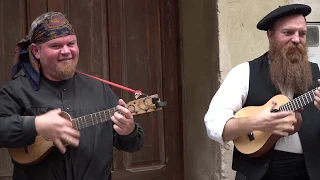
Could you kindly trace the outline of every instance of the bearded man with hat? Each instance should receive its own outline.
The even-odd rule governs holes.
[[[235,113],[244,107],[253,106],[262,106],[268,102],[271,98],[279,94],[283,94],[291,100],[319,86],[320,73],[319,72],[319,65],[308,61],[306,36],[307,32],[306,21],[306,16],[311,13],[311,7],[303,4],[291,4],[289,5],[281,6],[269,13],[257,24],[257,28],[266,32],[267,37],[269,41],[269,51],[257,58],[248,62],[242,63],[233,68],[228,74],[213,98],[204,119],[208,135],[212,139],[222,144],[255,131],[269,132],[281,137],[268,152],[258,157],[251,157],[246,154],[242,153],[235,147],[233,154],[233,162],[232,167],[236,172],[236,180],[314,180],[320,179],[320,96],[319,89],[315,90],[314,94],[310,94],[310,98],[314,98],[313,102],[294,112],[289,110],[273,112],[277,102],[273,102],[265,109],[250,117],[242,118],[235,117]]]
[[[113,147],[129,152],[137,151],[142,147],[144,139],[144,132],[140,125],[134,122],[133,116],[129,110],[124,107],[126,103],[117,97],[107,84],[76,72],[76,68],[79,57],[79,50],[75,30],[63,14],[59,12],[49,12],[41,15],[32,22],[29,35],[18,43],[15,52],[12,73],[13,79],[4,85],[0,90],[0,148],[23,148],[35,143],[38,135],[52,141],[56,147],[42,159],[38,162],[29,164],[19,163],[14,160],[13,180],[50,180],[57,179],[62,180],[100,179],[111,180],[111,171],[113,151]],[[73,123],[60,115],[61,111],[65,111],[74,118],[81,117],[85,120],[91,116],[91,122],[77,121]],[[102,112],[99,117],[92,118],[92,113]],[[109,116],[105,109],[115,108],[116,112],[109,111]],[[103,119],[108,119],[111,115],[111,121],[102,122]],[[31,150],[25,148],[26,153]]]

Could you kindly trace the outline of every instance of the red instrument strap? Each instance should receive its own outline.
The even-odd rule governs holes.
[[[135,96],[138,95],[143,95],[142,91],[138,90],[134,90],[124,86],[108,81],[94,76],[81,72],[77,71],[76,72],[87,76],[103,82],[116,87],[126,90],[135,94]]]

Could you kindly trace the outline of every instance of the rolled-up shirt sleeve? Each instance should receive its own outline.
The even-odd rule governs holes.
[[[225,143],[222,137],[223,131],[226,124],[228,120],[234,117],[234,113],[241,109],[246,100],[248,92],[249,84],[249,75],[250,71],[248,62],[240,64],[235,67],[230,71],[226,77],[218,90],[214,96],[211,101],[207,112],[204,117],[204,120],[208,136],[215,141],[221,144]]]

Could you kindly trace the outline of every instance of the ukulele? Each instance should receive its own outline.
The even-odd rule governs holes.
[[[241,136],[233,140],[235,147],[242,153],[254,158],[259,157],[263,155],[269,151],[282,136],[276,135],[271,132],[253,131],[246,135]],[[250,106],[240,109],[234,116],[238,118],[250,117],[255,115],[259,113],[265,109],[271,106],[272,102],[276,102],[277,104],[275,108],[270,112],[285,111],[295,111],[300,109],[310,103],[314,101],[314,93],[315,89],[309,91],[304,94],[297,97],[290,101],[290,99],[284,95],[277,95],[273,97],[265,104],[261,106]]]
[[[8,148],[8,151],[13,160],[21,164],[35,164],[39,162],[44,158],[52,151],[55,146],[52,141],[42,136],[36,136],[35,141],[32,145],[22,148]],[[76,118],[72,119],[70,115],[66,112],[62,111],[60,115],[61,116],[71,121],[75,129],[79,130],[99,124],[110,120],[113,115],[116,111],[116,107],[101,111],[91,114]],[[166,102],[161,102],[159,97],[156,93],[155,95],[148,96],[128,102],[126,108],[133,114],[131,115],[136,115],[162,110],[162,107],[166,106]]]

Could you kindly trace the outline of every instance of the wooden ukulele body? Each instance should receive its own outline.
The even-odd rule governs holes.
[[[255,139],[251,140],[250,139],[248,135],[244,135],[237,138],[233,140],[235,147],[242,153],[247,155],[251,157],[259,157],[270,151],[270,149],[274,147],[275,143],[282,137],[277,135],[276,135],[271,132],[253,131],[252,133]],[[265,109],[270,107],[271,106],[273,101],[277,103],[275,109],[277,109],[282,105],[290,101],[286,96],[282,95],[277,95],[272,98],[265,104],[262,106],[249,106],[242,109],[238,111],[235,115],[236,118],[240,118],[249,117],[256,115]]]
[[[31,165],[37,163],[47,156],[55,147],[55,146],[52,141],[49,140],[42,136],[36,136],[35,142],[29,146],[22,148],[8,148],[8,151],[13,160],[21,164],[27,164]],[[71,121],[72,121],[72,119],[70,115],[66,112],[62,111],[60,115],[61,116]]]

